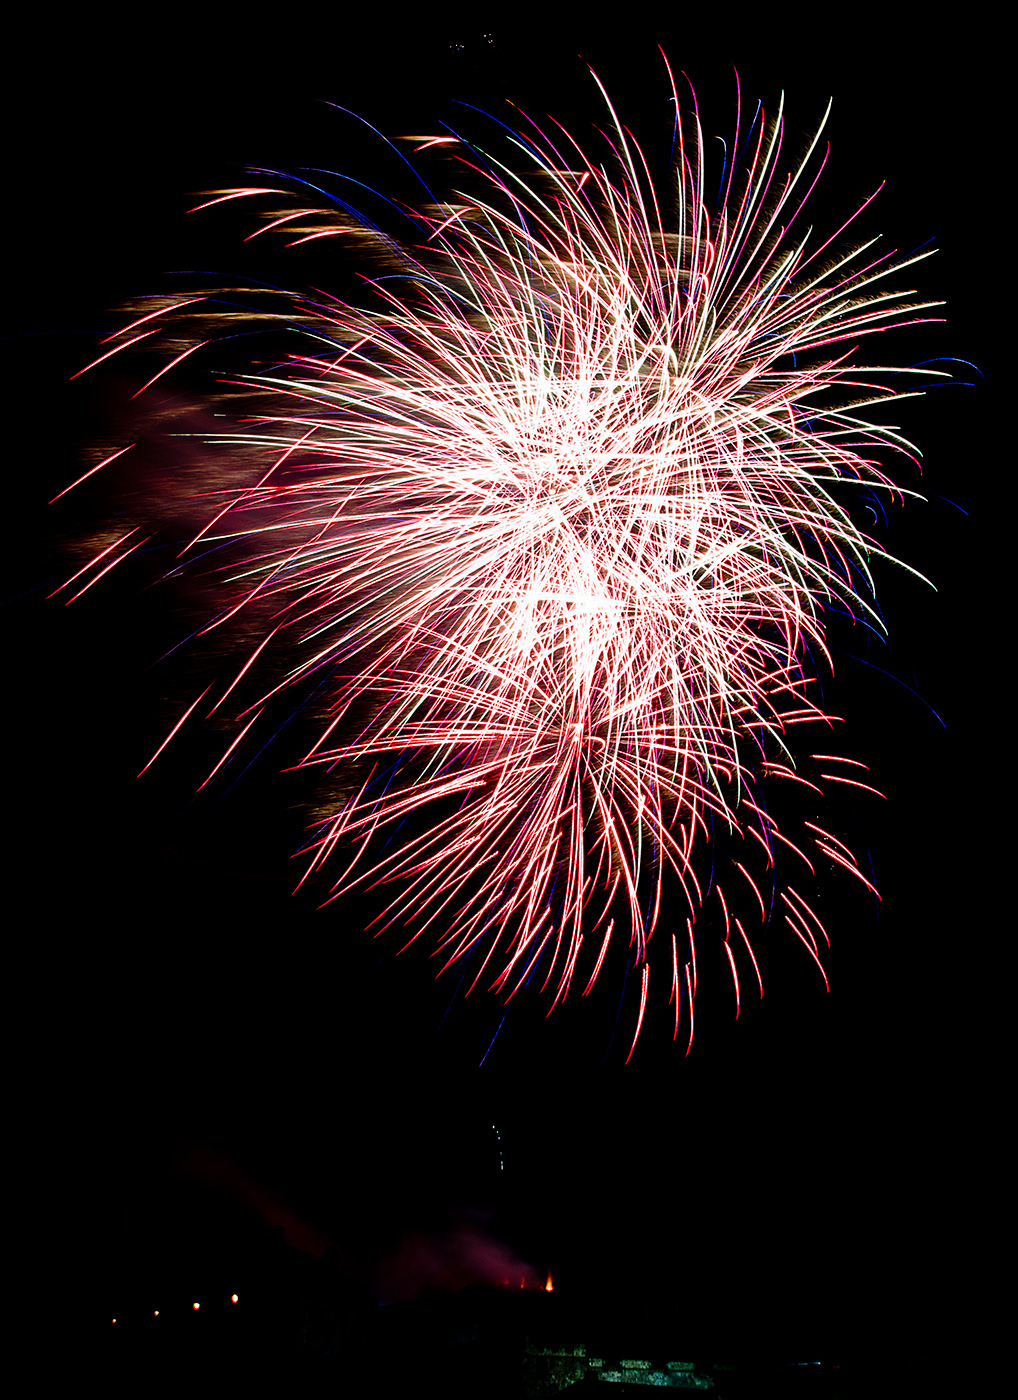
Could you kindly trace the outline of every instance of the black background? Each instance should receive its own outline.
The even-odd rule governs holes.
[[[334,1243],[352,1280],[389,1298],[489,1277],[501,1265],[580,1297],[608,1293],[662,1309],[679,1342],[724,1350],[749,1344],[928,1350],[965,1336],[995,1228],[994,1061],[986,1031],[1004,940],[990,919],[999,678],[982,638],[993,592],[987,580],[1003,468],[991,406],[1000,213],[990,107],[992,34],[822,21],[785,10],[770,25],[725,14],[696,26],[642,12],[629,28],[491,20],[491,27],[297,11],[253,24],[135,18],[130,29],[84,21],[26,32],[7,121],[7,484],[10,810],[9,983],[15,1087],[26,1108],[15,1142],[27,1179],[20,1209],[37,1256],[74,1285],[97,1318],[117,1299],[241,1236],[251,1221],[284,1224],[290,1243],[317,1252]],[[940,250],[909,284],[946,301],[946,323],[887,337],[890,363],[955,355],[963,381],[902,409],[902,423],[924,451],[923,504],[895,514],[887,546],[934,581],[938,592],[884,570],[879,582],[892,641],[883,651],[850,640],[827,699],[846,719],[839,750],[866,761],[888,802],[845,799],[845,825],[868,851],[884,903],[835,892],[829,996],[806,956],[777,957],[765,1000],[733,1020],[729,986],[703,992],[692,1053],[672,1042],[668,1008],[652,1008],[634,1058],[624,1067],[635,1009],[631,985],[614,1035],[619,987],[545,1017],[545,1004],[514,1005],[486,1056],[505,1009],[479,993],[462,1003],[455,972],[435,983],[428,958],[364,936],[354,902],[317,907],[324,887],[291,896],[308,794],[273,754],[194,801],[215,737],[192,742],[139,783],[134,776],[199,685],[194,662],[158,661],[193,626],[195,594],[164,585],[165,541],[67,608],[44,596],[77,567],[76,542],[139,503],[126,470],[47,508],[47,500],[123,437],[136,378],[125,368],[67,381],[118,322],[113,308],[138,293],[165,290],[175,270],[241,271],[240,223],[187,213],[191,192],[235,184],[245,165],[346,168],[381,148],[322,99],[348,107],[388,134],[431,130],[457,97],[494,112],[505,97],[580,129],[599,112],[588,61],[647,148],[666,155],[670,116],[657,42],[693,81],[706,131],[730,133],[737,67],[745,105],[772,108],[784,89],[791,147],[812,131],[832,95],[831,160],[817,196],[817,224],[829,229],[886,178],[864,227],[904,251],[933,239]],[[329,259],[273,252],[273,271],[290,284],[329,274]]]

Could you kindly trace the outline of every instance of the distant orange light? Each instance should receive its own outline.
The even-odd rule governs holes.
[[[159,1310],[154,1310],[153,1316],[158,1317],[159,1315]]]
[[[115,1317],[111,1319],[112,1323],[112,1324],[116,1324],[117,1319]]]
[[[552,1271],[549,1269],[545,1285],[544,1286],[545,1291],[549,1293],[553,1291]]]
[[[235,1304],[239,1301],[238,1299],[238,1295],[235,1293],[231,1295],[231,1302]]]
[[[193,1304],[193,1310],[197,1311],[200,1307],[200,1303],[196,1301]]]

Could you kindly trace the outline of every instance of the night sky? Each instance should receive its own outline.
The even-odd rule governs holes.
[[[898,478],[930,499],[893,514],[887,548],[935,581],[937,592],[884,568],[877,579],[891,646],[842,632],[826,706],[844,717],[837,750],[866,762],[887,800],[843,797],[842,827],[883,893],[880,907],[849,879],[825,884],[830,994],[802,949],[770,949],[764,1002],[745,997],[736,1023],[725,965],[703,970],[692,1053],[673,1041],[667,1007],[653,1007],[627,1067],[637,988],[611,981],[546,1018],[547,999],[461,998],[456,969],[437,981],[426,948],[396,959],[397,939],[365,934],[366,906],[349,898],[322,907],[324,881],[294,896],[297,849],[319,790],[285,768],[309,731],[298,714],[270,750],[195,799],[218,736],[196,734],[139,782],[134,776],[202,684],[202,657],[179,644],[204,616],[201,583],[160,583],[174,556],[169,532],[69,608],[44,597],[78,566],[77,542],[157,495],[179,460],[166,447],[47,508],[44,502],[127,436],[137,365],[69,382],[130,297],[180,284],[173,272],[257,275],[239,221],[186,215],[192,192],[235,184],[246,166],[364,168],[374,146],[322,98],[357,112],[389,135],[429,130],[461,100],[499,113],[505,96],[580,129],[598,114],[588,60],[647,149],[668,149],[667,87],[655,43],[693,80],[707,133],[731,131],[736,65],[746,106],[785,95],[790,148],[812,131],[832,94],[831,159],[816,198],[816,223],[829,229],[886,178],[864,226],[904,252],[934,239],[940,250],[907,284],[947,302],[946,324],[888,335],[880,353],[890,364],[954,356],[992,375],[994,224],[985,35],[883,33],[780,19],[781,30],[640,21],[631,33],[491,21],[491,28],[317,19],[301,10],[294,32],[195,28],[37,33],[8,117],[7,478],[17,504],[7,518],[8,767],[13,769],[8,998],[18,1030],[15,1079],[24,1098],[25,1218],[37,1257],[65,1261],[97,1318],[140,1281],[230,1248],[258,1225],[283,1224],[289,1244],[317,1253],[333,1244],[350,1279],[388,1301],[510,1273],[584,1297],[607,1293],[661,1310],[684,1345],[729,1348],[762,1339],[927,1351],[966,1327],[995,1199],[989,1008],[1001,934],[990,927],[989,710],[998,706],[984,645],[986,562],[999,474],[988,381],[959,364],[954,386],[902,407],[898,420],[924,451],[923,480]],[[329,276],[330,258],[275,248],[262,274],[293,286]],[[159,401],[173,410],[201,380],[194,374]]]

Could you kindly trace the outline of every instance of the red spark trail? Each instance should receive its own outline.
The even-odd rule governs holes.
[[[243,376],[271,405],[244,437],[273,463],[251,489],[234,491],[194,539],[233,537],[257,549],[238,572],[245,582],[210,626],[270,600],[273,625],[225,694],[287,637],[297,656],[285,683],[324,677],[332,695],[325,730],[303,762],[356,775],[309,847],[313,867],[335,852],[347,865],[336,889],[396,882],[383,922],[432,931],[445,964],[472,957],[472,983],[512,996],[534,971],[556,1005],[576,978],[588,994],[615,943],[640,971],[640,1001],[630,1056],[648,1011],[651,960],[671,965],[653,988],[688,1006],[691,1044],[698,936],[721,942],[741,1008],[734,925],[763,987],[757,956],[735,911],[748,889],[766,927],[785,849],[814,868],[765,808],[760,785],[785,780],[822,797],[816,779],[876,791],[836,773],[801,775],[787,733],[793,724],[830,721],[810,699],[814,654],[829,662],[824,614],[833,605],[877,628],[871,562],[883,551],[856,527],[841,498],[846,488],[899,494],[873,452],[916,453],[897,432],[866,417],[867,407],[906,396],[884,385],[887,367],[850,366],[850,348],[878,328],[920,320],[927,307],[876,285],[929,254],[898,261],[818,246],[795,223],[818,175],[811,155],[782,168],[783,108],[746,143],[745,165],[728,169],[721,207],[709,207],[700,121],[680,123],[672,190],[659,198],[644,154],[604,97],[611,162],[589,156],[569,134],[568,162],[532,122],[515,140],[530,173],[448,136],[405,139],[459,152],[470,191],[413,212],[420,240],[411,249],[355,220],[345,203],[308,209],[306,188],[217,190],[199,209],[248,196],[294,203],[268,210],[257,233],[300,234],[300,243],[353,232],[395,261],[393,274],[373,280],[374,310],[320,296],[291,302],[307,347],[273,372]],[[698,855],[714,831],[743,839],[733,889],[703,881]],[[783,896],[788,923],[822,971],[806,903]],[[813,824],[815,846],[871,889],[847,847]],[[196,337],[181,350],[143,388],[209,343]],[[723,929],[702,914],[712,887],[724,912]],[[257,721],[257,712],[222,756],[207,784]],[[243,714],[266,704],[278,682]]]

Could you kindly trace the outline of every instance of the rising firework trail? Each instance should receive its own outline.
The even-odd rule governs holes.
[[[312,182],[279,178],[207,195],[199,208],[252,200],[263,212],[257,234],[352,243],[387,261],[359,298],[200,295],[135,316],[93,363],[141,341],[164,354],[143,388],[251,319],[299,334],[300,351],[238,381],[267,408],[224,439],[265,455],[259,479],[221,496],[191,550],[232,542],[244,551],[211,628],[243,613],[271,619],[222,694],[199,697],[179,722],[229,704],[284,642],[292,659],[284,687],[313,679],[328,697],[328,721],[302,763],[336,774],[344,796],[308,843],[309,870],[334,869],[335,892],[388,883],[393,893],[378,924],[432,940],[443,967],[465,959],[469,982],[509,997],[532,979],[555,1005],[574,987],[589,992],[613,947],[624,946],[639,990],[633,1046],[655,997],[688,1048],[702,940],[721,941],[737,1009],[748,988],[763,995],[757,934],[768,924],[797,940],[820,971],[827,933],[805,895],[819,859],[868,883],[849,848],[817,820],[824,784],[869,789],[863,765],[830,752],[829,721],[815,698],[818,669],[830,666],[824,615],[839,610],[879,630],[870,563],[884,550],[852,521],[852,491],[904,498],[880,465],[889,452],[913,458],[915,449],[869,410],[901,395],[887,384],[906,370],[850,363],[864,336],[925,317],[886,281],[914,261],[841,242],[847,225],[820,239],[805,226],[804,206],[825,160],[820,128],[804,158],[785,164],[782,114],[737,124],[723,172],[708,179],[699,117],[677,118],[669,181],[655,186],[648,162],[606,95],[597,159],[557,123],[496,125],[502,156],[454,133],[402,138],[408,161],[458,160],[460,193],[394,209],[414,232],[397,240]],[[780,829],[766,796],[776,782],[796,785],[814,805],[791,832]],[[230,762],[279,685],[243,710],[220,766]],[[94,564],[101,571],[138,546],[127,534]]]

